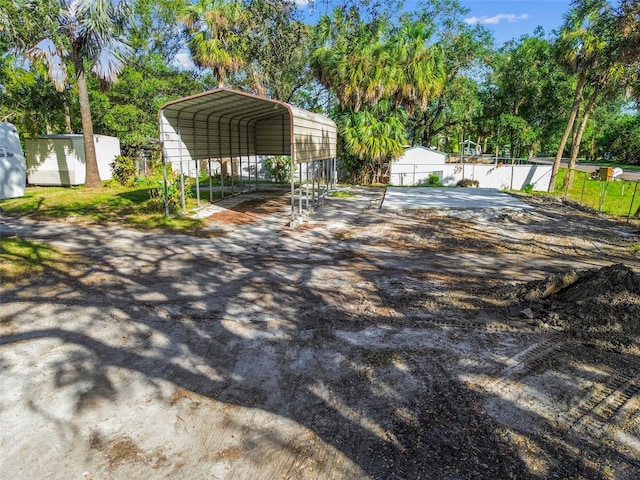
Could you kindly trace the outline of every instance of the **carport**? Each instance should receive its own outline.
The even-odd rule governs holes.
[[[220,88],[169,102],[159,109],[159,127],[163,161],[165,168],[165,212],[168,216],[168,188],[165,167],[170,164],[179,171],[182,190],[182,207],[185,212],[184,175],[193,167],[198,178],[202,161],[208,162],[210,185],[210,201],[213,201],[213,187],[211,179],[211,161],[217,161],[220,165],[220,196],[239,194],[259,188],[258,171],[259,157],[272,156],[290,156],[291,210],[292,223],[296,221],[296,190],[298,194],[298,219],[312,206],[318,204],[326,193],[336,186],[336,150],[337,136],[335,123],[327,117],[300,109],[283,102],[225,88]],[[239,167],[240,172],[247,170],[251,174],[240,178],[237,186],[234,176]],[[196,181],[196,197],[200,205],[200,186]],[[224,171],[228,166],[231,172],[226,185]]]

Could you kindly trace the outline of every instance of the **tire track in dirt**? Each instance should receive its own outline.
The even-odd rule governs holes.
[[[601,438],[607,434],[607,430],[620,430],[630,434],[634,428],[634,423],[640,421],[640,416],[633,421],[633,417],[639,415],[638,411],[626,413],[619,415],[632,400],[640,394],[640,365],[630,362],[628,364],[636,373],[627,373],[620,371],[608,378],[604,385],[595,385],[588,396],[578,403],[563,416],[562,420],[570,429],[579,433]]]

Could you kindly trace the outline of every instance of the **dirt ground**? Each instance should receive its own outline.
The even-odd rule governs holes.
[[[23,479],[237,478],[284,479],[636,479],[640,476],[640,254],[631,247],[640,242],[639,225],[615,221],[556,199],[522,196],[535,209],[524,211],[388,211],[378,208],[384,191],[353,188],[354,198],[329,198],[300,228],[288,228],[288,192],[266,191],[232,199],[207,211],[209,238],[130,231],[111,226],[101,228],[0,217],[4,232],[50,244],[66,252],[66,268],[47,266],[44,275],[0,288],[0,478]]]

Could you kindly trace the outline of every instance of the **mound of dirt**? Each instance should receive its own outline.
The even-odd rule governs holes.
[[[598,269],[571,270],[550,276],[540,281],[535,281],[516,287],[505,293],[504,297],[511,301],[512,313],[538,322],[547,327],[567,332],[579,338],[609,336],[621,340],[624,336],[630,340],[640,334],[640,275],[623,264],[615,264]]]

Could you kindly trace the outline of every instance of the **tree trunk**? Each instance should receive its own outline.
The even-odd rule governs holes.
[[[79,102],[85,153],[86,171],[85,188],[102,188],[102,183],[99,174],[94,139],[91,113],[83,59],[81,54],[76,46],[73,53],[74,64],[76,72],[76,79],[78,88]]]
[[[574,178],[575,168],[582,138],[591,112],[595,104],[598,95],[601,89],[596,85],[590,97],[584,112],[583,117],[578,129],[575,134],[574,141],[571,151],[571,155],[568,167],[567,175],[565,178],[563,187],[566,193],[572,186]]]
[[[549,186],[549,191],[555,191],[555,184],[565,146],[574,124],[580,106],[582,93],[584,86],[585,78],[584,74],[581,74],[577,84],[571,113],[556,154],[552,170]]]
[[[70,134],[72,133],[71,116],[70,114],[69,99],[67,92],[63,92],[63,106],[64,110],[65,128],[65,133]]]

